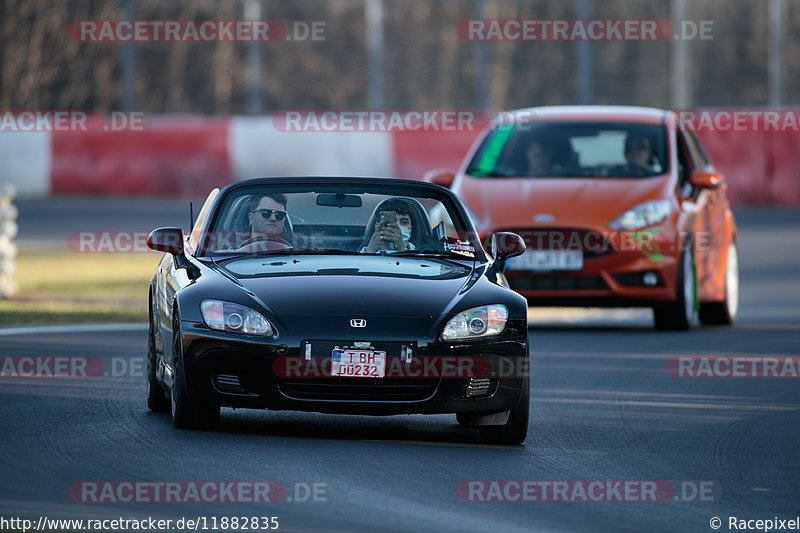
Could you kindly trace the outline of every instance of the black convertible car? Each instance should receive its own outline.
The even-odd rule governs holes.
[[[220,406],[370,415],[455,413],[460,424],[478,426],[483,442],[520,444],[526,437],[529,415],[530,373],[526,299],[509,289],[502,271],[507,258],[523,253],[525,244],[515,233],[494,234],[489,255],[482,247],[463,205],[449,190],[429,183],[379,178],[295,177],[252,179],[211,192],[188,237],[178,228],[159,228],[150,233],[147,246],[165,253],[150,283],[147,370],[147,402],[151,410],[171,412],[175,427],[211,427],[219,420]]]

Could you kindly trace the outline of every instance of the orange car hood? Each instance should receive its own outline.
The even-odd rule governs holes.
[[[647,178],[610,179],[606,178],[476,178],[462,174],[453,189],[483,222],[477,230],[537,226],[605,227],[610,221],[641,202],[669,197],[670,175]],[[552,215],[553,222],[538,222],[533,219],[537,215]]]

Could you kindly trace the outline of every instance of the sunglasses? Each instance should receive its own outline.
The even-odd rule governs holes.
[[[286,211],[280,211],[268,209],[261,209],[256,211],[253,211],[253,213],[260,212],[261,216],[265,219],[270,219],[274,213],[275,219],[279,221],[283,221],[286,217]]]

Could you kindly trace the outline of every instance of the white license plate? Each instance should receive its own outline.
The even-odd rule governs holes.
[[[386,360],[386,352],[382,351],[353,349],[339,350],[334,349],[332,353],[332,358],[331,375],[341,377],[381,378],[385,376]]]
[[[582,270],[583,266],[583,253],[580,251],[545,251],[527,250],[524,254],[510,259],[508,262],[508,267],[513,270],[548,271],[573,271]]]

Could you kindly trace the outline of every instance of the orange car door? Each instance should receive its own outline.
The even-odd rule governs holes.
[[[697,211],[694,225],[696,258],[699,296],[701,301],[718,300],[724,296],[724,281],[722,276],[724,256],[726,243],[725,216],[727,209],[727,201],[724,191],[725,185],[714,188],[694,189],[697,200]],[[681,131],[681,142],[687,150],[691,164],[692,170],[710,171],[714,170],[700,144],[690,131]]]

